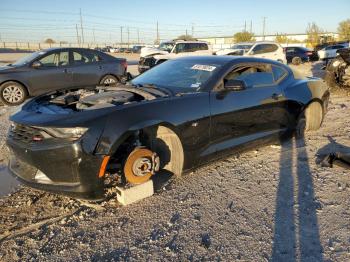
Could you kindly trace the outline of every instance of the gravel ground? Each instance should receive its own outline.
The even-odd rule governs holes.
[[[332,94],[329,109],[321,129],[311,133],[303,140],[289,140],[280,145],[267,146],[211,163],[164,185],[152,197],[126,207],[121,207],[113,198],[98,205],[21,187],[14,193],[0,199],[0,261],[7,261],[214,261],[350,261],[350,182],[349,171],[338,167],[332,169],[319,166],[318,161],[323,155],[338,150],[350,153],[350,142],[349,138],[350,124],[348,120],[350,104],[350,98],[346,92],[337,91]],[[320,75],[320,63],[297,66],[300,71],[307,75]],[[3,142],[8,124],[8,111],[0,115],[0,146]],[[2,147],[0,158],[7,158],[7,151]]]

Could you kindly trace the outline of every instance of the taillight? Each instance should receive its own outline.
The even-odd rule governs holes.
[[[286,48],[283,48],[283,52],[286,53]]]
[[[313,55],[313,52],[311,51],[307,52],[306,51],[306,55],[311,56],[309,55]]]
[[[126,60],[125,60],[121,62],[122,67],[124,67],[124,69],[128,69],[127,68],[128,65]]]

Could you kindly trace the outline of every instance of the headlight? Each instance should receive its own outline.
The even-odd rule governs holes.
[[[88,128],[79,127],[71,128],[50,128],[40,127],[40,129],[44,131],[50,135],[57,138],[65,138],[75,140],[79,139],[82,135],[83,136],[88,129]]]

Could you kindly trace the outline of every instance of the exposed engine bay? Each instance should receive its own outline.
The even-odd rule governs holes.
[[[153,86],[146,86],[138,87],[130,85],[118,84],[114,86],[103,86],[91,87],[69,90],[60,90],[50,94],[40,97],[37,101],[37,103],[32,104],[30,110],[38,113],[55,114],[65,114],[87,110],[92,110],[140,102],[147,100],[153,100],[161,97],[165,97],[170,94],[166,90],[160,89]]]
[[[341,87],[350,87],[350,48],[347,48],[343,49],[337,50],[338,56],[334,59],[327,65],[326,80],[328,85],[332,87],[333,86],[339,85]]]

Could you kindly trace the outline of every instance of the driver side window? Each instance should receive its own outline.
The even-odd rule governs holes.
[[[272,72],[271,65],[267,64],[262,64],[264,65],[239,65],[225,77],[224,82],[228,80],[240,80],[246,83],[247,88],[251,88],[262,87],[268,85],[273,85],[274,83],[273,73]]]
[[[44,67],[54,67],[65,66],[69,64],[69,52],[67,51],[63,52],[58,52],[52,53],[40,59],[39,61],[42,65]]]

